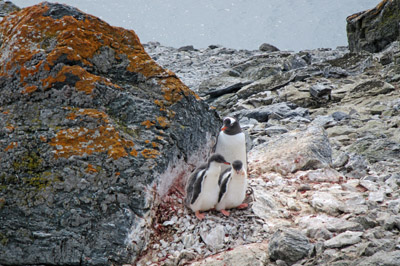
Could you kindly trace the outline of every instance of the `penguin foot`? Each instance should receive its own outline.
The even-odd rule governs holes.
[[[205,214],[204,213],[200,213],[200,211],[196,211],[195,214],[195,215],[200,221],[205,218]]]
[[[237,208],[238,209],[244,209],[248,207],[248,203],[244,203],[240,204]]]
[[[230,214],[230,212],[223,209],[219,211],[224,215],[227,216],[231,215]]]

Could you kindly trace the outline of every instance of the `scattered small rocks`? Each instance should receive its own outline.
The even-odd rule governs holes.
[[[162,262],[168,265],[182,265],[189,262],[193,265],[222,265],[240,261],[240,265],[290,265],[296,263],[304,265],[355,265],[365,261],[374,264],[378,259],[374,254],[378,252],[387,259],[388,263],[397,262],[400,245],[398,238],[400,205],[399,178],[400,166],[398,153],[400,140],[399,99],[399,79],[393,79],[392,73],[397,67],[391,63],[382,65],[367,54],[352,56],[346,48],[309,50],[297,53],[281,51],[267,52],[259,51],[237,51],[217,46],[188,52],[149,43],[146,48],[160,64],[164,63],[201,95],[223,115],[237,115],[248,137],[249,163],[249,186],[252,192],[247,195],[249,206],[246,210],[233,210],[230,218],[213,211],[207,212],[205,220],[199,222],[182,206],[183,211],[176,222],[167,227],[174,229],[169,237],[180,239],[174,249],[168,249],[169,256]],[[254,251],[255,258],[249,257],[249,248]],[[396,42],[389,49],[398,49]],[[191,254],[186,257],[178,254]]]

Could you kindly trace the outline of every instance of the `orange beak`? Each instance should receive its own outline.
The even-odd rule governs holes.
[[[227,129],[227,127],[225,126],[221,128],[221,131],[223,131]]]
[[[228,162],[224,162],[224,164],[229,165],[231,164]]]

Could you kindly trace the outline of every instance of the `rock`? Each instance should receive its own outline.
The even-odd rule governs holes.
[[[324,242],[324,246],[327,248],[340,248],[344,246],[347,246],[356,244],[360,242],[361,240],[361,236],[364,234],[361,232],[346,231]]]
[[[363,227],[359,223],[352,221],[345,220],[340,218],[332,217],[325,214],[319,214],[321,215],[305,216],[300,218],[298,222],[300,227],[306,230],[306,236],[314,238],[320,232],[324,230],[328,230],[329,232],[324,234],[326,235],[330,232],[337,233],[341,233],[347,231],[362,231]],[[333,237],[331,234],[329,238]]]
[[[271,170],[282,174],[292,173],[302,169],[302,170],[323,168],[330,165],[332,162],[332,151],[325,132],[321,127],[309,126],[306,130],[300,131],[292,131],[273,138],[270,142],[258,146],[250,151],[248,157],[255,162],[253,165],[253,170],[263,172]]]
[[[224,239],[225,235],[224,226],[218,224],[218,225],[210,229],[207,229],[200,232],[201,237],[206,244],[212,249],[220,249],[224,243]]]
[[[6,1],[2,0],[0,2],[0,22],[3,18],[4,17],[13,12],[18,11],[21,9],[10,1]]]
[[[269,243],[268,252],[270,259],[274,261],[278,260],[282,260],[291,265],[304,258],[310,255],[313,248],[313,246],[306,237],[297,231],[290,229],[285,230],[279,230],[274,233]]]
[[[363,257],[357,261],[352,264],[355,265],[365,266],[374,265],[380,265],[391,266],[400,265],[400,250],[395,250],[397,251],[388,251],[390,252],[384,251],[380,251],[369,257]]]
[[[182,52],[195,51],[194,47],[192,46],[194,45],[188,45],[186,46],[185,46],[178,48],[178,51]]]
[[[293,78],[292,74],[290,73],[276,73],[278,74],[271,75],[265,78],[261,79],[246,86],[245,86],[240,90],[239,90],[237,94],[239,98],[246,98],[250,96],[266,90],[268,90],[273,91],[283,87],[290,83],[290,82]]]
[[[206,92],[205,95],[208,95],[210,99],[219,97],[225,94],[232,93],[234,93],[238,91],[243,87],[251,83],[252,82],[243,82],[245,83],[240,82],[239,83],[231,85],[231,86],[225,88],[219,89],[214,90]]]
[[[296,105],[285,103],[276,103],[278,104],[273,104],[248,110],[243,110],[237,111],[232,114],[233,116],[246,117],[250,119],[255,119],[259,122],[266,122],[270,119],[273,119],[282,120],[280,119],[299,117],[307,119],[308,117],[308,110],[304,108],[298,107]]]
[[[267,220],[273,215],[271,214],[277,215],[278,213],[278,204],[272,195],[270,195],[266,189],[262,187],[257,187],[254,191],[255,202],[254,202],[252,206],[252,210],[257,216],[266,220]]]
[[[347,32],[349,48],[352,52],[359,52],[364,50],[373,53],[381,51],[392,42],[398,40],[400,35],[398,26],[400,21],[400,6],[398,0],[382,0],[376,7],[347,17]]]
[[[326,100],[329,100],[331,97],[330,93],[331,95],[332,88],[329,87],[322,84],[317,84],[310,87],[310,93],[312,97],[317,98],[322,98]]]
[[[364,97],[365,95],[376,96],[380,94],[385,94],[390,92],[394,90],[394,86],[386,82],[379,80],[371,80],[364,82],[354,87],[351,91],[351,97],[354,98]]]
[[[377,191],[374,191],[369,193],[368,198],[369,202],[370,201],[381,203],[384,201],[385,197],[385,191],[381,190]]]
[[[335,111],[337,112],[333,112],[331,116],[332,116],[335,121],[340,121],[350,119],[350,116],[349,115],[345,113],[340,111]]]
[[[160,200],[168,194],[171,184],[182,189],[185,176],[209,152],[212,136],[216,134],[220,125],[219,117],[170,71],[165,70],[155,63],[144,50],[136,34],[131,30],[113,27],[97,18],[65,5],[45,2],[9,15],[0,24],[1,47],[0,90],[0,197],[6,200],[0,210],[0,236],[5,236],[1,249],[0,264],[75,264],[96,265],[132,263],[148,243],[154,214],[167,216],[167,212],[156,212]]]
[[[279,49],[272,45],[267,43],[264,43],[260,45],[259,50],[265,52],[274,52],[279,51]]]
[[[345,208],[344,203],[337,199],[334,195],[328,194],[324,192],[317,192],[313,194],[311,201],[311,205],[316,209],[324,212],[331,215],[335,215],[340,213],[344,211]]]
[[[259,266],[266,265],[268,261],[267,254],[266,249],[267,251],[268,245],[265,241],[261,243],[256,243],[237,247],[232,250],[223,252],[200,261],[194,262],[190,265],[196,266],[211,265],[217,266],[232,265],[255,266]]]
[[[295,175],[299,180],[311,182],[315,183],[316,182],[325,182],[338,183],[344,180],[344,178],[342,174],[335,170],[331,168],[325,168],[321,169],[312,170],[304,171],[298,171]]]

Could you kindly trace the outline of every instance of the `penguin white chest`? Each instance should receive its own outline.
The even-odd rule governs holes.
[[[220,172],[220,168],[213,171],[208,171],[202,186],[201,191],[196,201],[190,206],[193,211],[205,211],[214,208],[218,201],[219,190],[218,181],[218,177]]]
[[[243,132],[234,135],[230,135],[226,134],[222,130],[218,137],[216,149],[216,153],[223,155],[226,160],[231,163],[236,160],[240,160],[243,164],[245,169],[247,169],[247,165],[246,144],[245,135]],[[227,168],[229,167],[224,167]]]
[[[244,200],[246,195],[247,185],[247,179],[245,174],[232,176],[227,185],[227,190],[225,194],[217,205],[216,208],[217,210],[234,208],[240,205]]]

